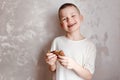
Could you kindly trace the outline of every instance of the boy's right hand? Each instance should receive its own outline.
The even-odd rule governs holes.
[[[55,54],[51,53],[47,52],[49,53],[46,53],[46,59],[45,60],[47,64],[51,66],[56,64],[57,58],[57,56]]]

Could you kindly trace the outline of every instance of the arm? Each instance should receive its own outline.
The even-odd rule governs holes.
[[[63,56],[59,56],[60,59],[58,59],[61,65],[68,69],[69,69],[73,70],[76,74],[86,80],[91,80],[92,79],[92,75],[89,70],[85,68],[77,63],[72,59],[68,57]]]
[[[78,63],[72,59],[68,57],[64,56],[59,56],[59,59],[58,59],[61,65],[66,68],[69,69],[73,70],[77,75],[86,80],[91,80],[92,79],[92,75],[94,72],[95,62],[96,54],[96,50],[95,46],[93,46],[89,48],[87,52],[89,53],[86,53],[86,58],[85,62],[83,66]]]
[[[91,80],[92,79],[92,75],[90,71],[82,66],[76,63],[74,63],[74,65],[72,69],[75,73],[81,77],[86,80]]]
[[[50,52],[51,51],[57,50],[56,49],[56,41],[54,39],[51,46],[51,50],[47,53],[46,56],[46,63],[48,63],[49,67],[50,72],[51,71],[55,71],[56,70],[56,66],[57,56],[54,54]]]
[[[54,63],[53,65],[49,65],[49,70],[51,71],[55,71],[56,69],[56,65]]]
[[[87,48],[86,57],[85,61],[84,66],[82,66],[77,63],[73,61],[73,64],[76,66],[73,66],[73,71],[86,80],[91,80],[94,72],[95,66],[96,50],[96,48],[94,44],[93,44],[88,47]]]
[[[57,56],[55,54],[51,53],[47,53],[46,56],[45,62],[46,60],[46,62],[49,66],[50,71],[55,71],[56,70],[56,66]]]

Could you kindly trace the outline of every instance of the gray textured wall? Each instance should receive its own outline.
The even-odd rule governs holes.
[[[88,38],[92,39],[97,46],[97,50],[96,69],[95,74],[93,80],[120,80],[120,68],[119,70],[120,64],[120,32],[120,0],[58,0],[26,0],[0,0],[0,80],[50,80],[50,73],[47,68],[48,68],[44,61],[44,57],[45,53],[50,47],[51,42],[53,39],[55,37],[63,34],[60,27],[59,28],[59,24],[57,16],[57,10],[62,3],[68,2],[72,2],[76,4],[81,10],[81,12],[84,16],[84,22],[81,27],[81,30],[84,35]]]

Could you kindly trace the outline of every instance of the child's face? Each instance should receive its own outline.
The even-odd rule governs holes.
[[[61,10],[60,11],[60,23],[62,28],[67,32],[73,32],[77,30],[79,30],[80,26],[80,24],[82,20],[81,16],[77,9],[73,6],[70,6],[65,8]]]

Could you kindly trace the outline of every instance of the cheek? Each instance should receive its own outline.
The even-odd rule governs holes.
[[[64,24],[62,23],[60,23],[61,28],[64,28]]]
[[[65,28],[66,23],[65,25],[65,23],[61,23],[61,27],[64,28]]]
[[[77,20],[79,24],[80,22],[81,24],[82,20],[78,18]]]

